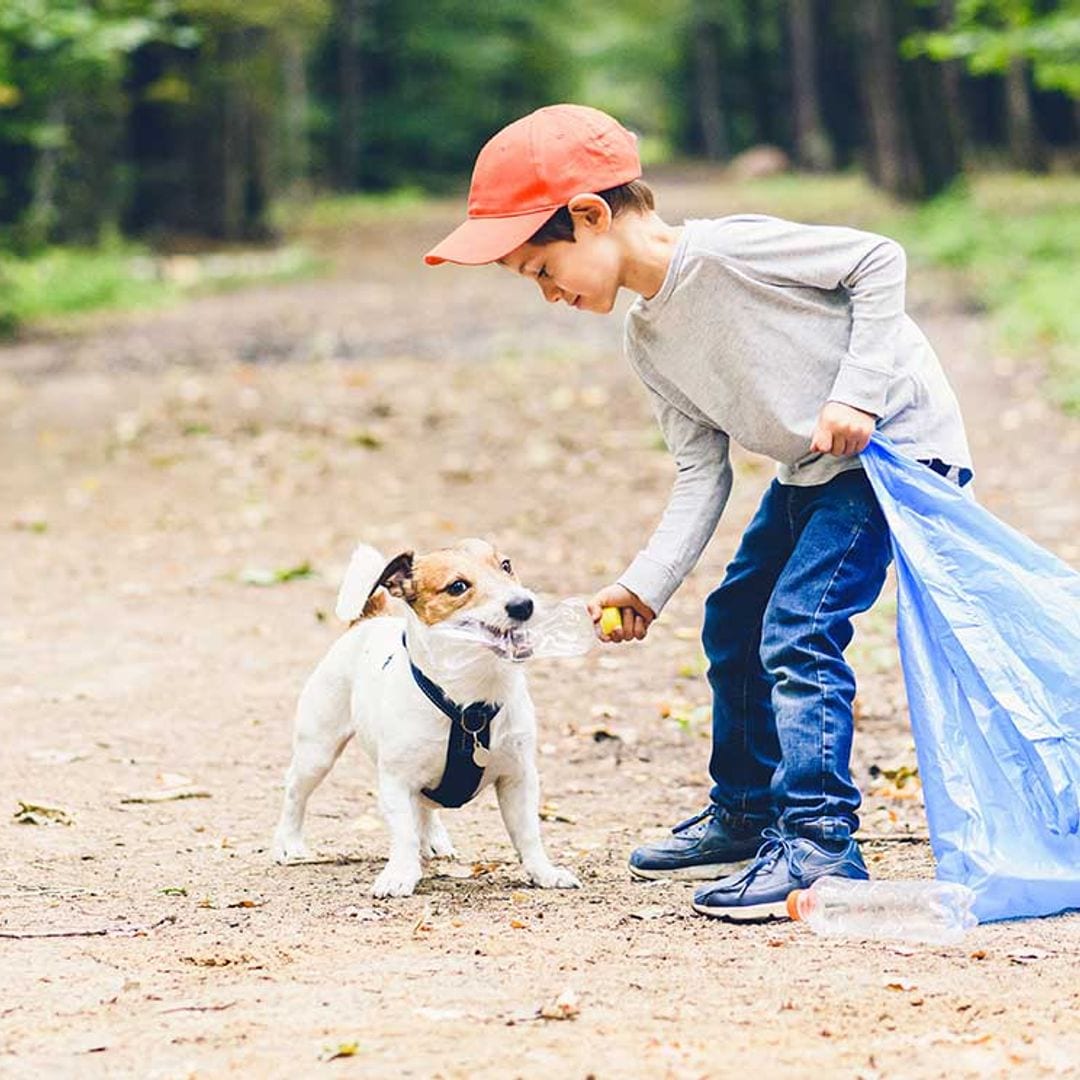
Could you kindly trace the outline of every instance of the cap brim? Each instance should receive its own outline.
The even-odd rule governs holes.
[[[464,265],[480,265],[497,261],[524,243],[557,211],[557,207],[504,217],[470,217],[423,257],[429,266],[449,262]]]

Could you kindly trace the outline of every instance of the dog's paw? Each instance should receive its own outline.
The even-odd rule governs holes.
[[[425,858],[457,858],[457,852],[449,838],[445,834],[441,837],[426,837],[422,844],[422,850]]]
[[[396,897],[404,897],[412,895],[421,876],[419,870],[409,869],[401,869],[387,865],[376,878],[371,889],[371,893],[375,898]]]
[[[527,872],[533,884],[542,889],[561,888],[580,888],[581,884],[578,878],[567,868],[547,864],[547,865],[527,868]]]
[[[300,835],[287,836],[280,834],[275,834],[271,850],[274,861],[280,864],[310,860],[311,853]]]

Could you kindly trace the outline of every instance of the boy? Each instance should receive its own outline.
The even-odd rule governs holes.
[[[778,461],[778,471],[719,586],[706,600],[703,639],[713,700],[710,806],[673,829],[672,838],[635,849],[629,861],[635,876],[708,879],[695,895],[695,909],[735,921],[783,914],[787,894],[822,876],[868,877],[855,839],[860,795],[849,772],[855,680],[842,655],[852,636],[851,618],[878,598],[891,556],[888,530],[857,456],[877,428],[902,450],[965,483],[971,477],[970,458],[958,405],[929,343],[904,311],[905,259],[901,247],[882,237],[846,228],[798,225],[757,214],[669,226],[657,214],[641,173],[634,137],[608,115],[582,106],[558,105],[537,111],[503,129],[480,151],[469,191],[468,220],[426,256],[427,263],[498,264],[535,281],[546,300],[600,313],[610,313],[620,287],[639,293],[626,321],[627,358],[646,386],[678,470],[669,503],[650,541],[621,576],[590,601],[594,620],[604,606],[620,607],[624,621],[609,640],[639,639],[696,562],[716,526],[730,491],[729,438]],[[731,864],[753,860],[737,873]]]

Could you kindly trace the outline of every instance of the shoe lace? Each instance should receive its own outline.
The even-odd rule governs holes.
[[[673,827],[671,831],[677,835],[699,824],[707,818],[716,814],[719,809],[715,804],[709,804],[705,809]]]
[[[786,836],[776,827],[768,827],[762,831],[763,841],[751,863],[747,866],[738,882],[745,890],[759,872],[770,869],[778,863],[781,858],[786,859],[791,874],[796,877],[801,875],[802,861],[794,841],[798,838]]]

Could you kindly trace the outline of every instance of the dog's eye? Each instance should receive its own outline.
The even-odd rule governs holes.
[[[513,574],[513,570],[510,559],[506,559],[502,561],[501,566],[502,570],[508,574]]]
[[[445,588],[445,592],[450,595],[456,597],[464,594],[470,587],[469,583],[463,579],[457,579]]]

